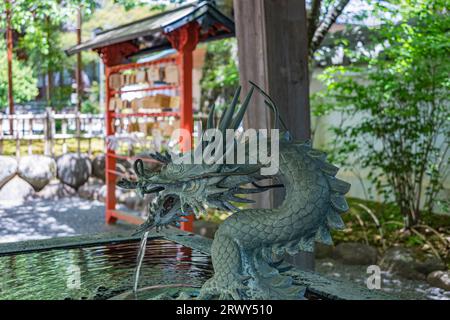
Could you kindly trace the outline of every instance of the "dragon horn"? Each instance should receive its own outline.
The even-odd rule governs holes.
[[[275,118],[278,124],[279,121],[287,132],[288,130],[288,129],[285,123],[279,114],[279,112],[278,108],[275,103],[266,92],[253,82],[251,81],[248,82],[253,86],[253,87],[257,89],[260,94],[264,96],[265,100],[265,104],[275,113]]]
[[[230,128],[230,124],[232,120],[235,109],[238,102],[241,90],[241,89],[240,85],[236,91],[231,104],[226,110],[222,120],[219,125],[219,130],[223,132],[226,130],[224,129]]]
[[[231,125],[232,129],[237,129],[242,121],[242,120],[247,109],[251,98],[254,91],[254,87],[252,87],[246,97],[243,103],[239,109],[238,112]]]
[[[208,116],[206,129],[213,129],[214,127],[214,120],[215,110],[215,106],[214,103],[211,107],[211,108],[210,112]],[[197,156],[202,153],[205,148],[207,147],[208,141],[204,140],[204,136],[202,133],[201,142],[202,140],[201,147],[201,149],[199,145],[194,152],[195,155]],[[224,114],[223,112],[222,117]]]
[[[171,155],[166,152],[164,155],[158,152],[154,152],[156,153],[150,153],[149,156],[153,159],[158,161],[164,164],[166,164],[170,162],[171,160]]]
[[[229,195],[228,198],[229,201],[237,202],[242,203],[252,203],[252,204],[256,202],[254,200],[238,197],[234,195]]]
[[[214,126],[214,120],[215,110],[215,106],[214,103],[211,107],[210,114],[209,112],[207,123],[207,129],[212,129]]]
[[[137,176],[143,176],[145,174],[143,161],[141,159],[137,159],[134,163],[134,170]]]
[[[122,179],[118,181],[117,185],[121,188],[125,189],[129,189],[132,190],[137,188],[138,186],[138,182],[136,181],[132,181],[122,178]]]

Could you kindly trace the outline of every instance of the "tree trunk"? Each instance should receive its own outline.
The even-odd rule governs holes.
[[[13,41],[11,21],[12,9],[12,5],[10,0],[6,0],[6,30],[7,52],[7,62],[8,84],[8,96],[9,114],[12,115],[16,112],[14,110],[13,87],[12,67],[13,53]],[[10,134],[12,135],[14,134],[14,130],[13,126],[14,122],[11,118],[10,123]]]
[[[82,96],[83,92],[82,71],[82,61],[81,52],[80,52],[77,55],[76,74],[77,106],[77,111],[80,112],[81,110]],[[81,44],[81,25],[82,23],[81,10],[82,9],[78,8],[77,13],[77,27],[76,31],[77,35],[77,44]]]
[[[81,52],[78,52],[77,55],[76,77],[77,89],[77,111],[78,115],[81,111],[82,101],[83,90],[82,69],[82,59]],[[81,32],[82,20],[81,7],[79,7],[77,11],[77,44],[81,44]],[[76,119],[77,145],[77,151],[79,155],[81,151],[80,131],[81,127],[80,119],[78,116]]]
[[[52,99],[53,81],[53,72],[49,70],[47,72],[47,79],[46,94],[46,98],[48,106],[48,107],[52,107]]]
[[[308,35],[306,23],[306,10],[304,1],[296,0],[249,0],[243,1],[235,0],[234,4],[238,49],[240,78],[244,94],[249,90],[249,79],[263,88],[268,93],[278,106],[281,115],[294,139],[306,140],[310,138],[309,82],[308,77]],[[274,120],[271,113],[265,106],[261,96],[255,94],[255,98],[249,107],[244,125],[248,128],[273,128]],[[283,200],[284,196],[283,192],[276,192],[270,197],[266,195],[258,195],[256,207],[277,207]],[[306,269],[314,269],[314,259],[312,254],[304,253],[294,260],[295,264]]]

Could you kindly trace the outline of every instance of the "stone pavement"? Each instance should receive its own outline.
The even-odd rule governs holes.
[[[104,205],[102,202],[85,200],[77,197],[69,197],[56,200],[49,200],[33,199],[21,204],[13,201],[0,201],[0,243],[68,236],[79,235],[84,235],[105,232],[125,230],[130,230],[135,227],[118,222],[116,225],[106,225],[104,221]]]

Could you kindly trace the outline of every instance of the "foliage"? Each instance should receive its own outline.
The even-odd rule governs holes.
[[[71,101],[71,95],[73,91],[73,89],[71,85],[59,85],[61,86],[56,86],[52,88],[51,99],[51,105],[54,109],[59,110],[60,110],[70,105]]]
[[[96,114],[100,113],[99,98],[99,90],[100,90],[98,82],[93,81],[87,100],[83,101],[81,108],[81,112],[84,113]]]
[[[448,58],[450,43],[448,36],[448,27],[450,19],[445,10],[445,1],[400,0],[395,7],[377,4],[375,12],[383,23],[377,30],[371,46],[357,52],[347,52],[354,62],[351,66],[328,67],[321,78],[327,88],[315,97],[316,114],[320,115],[339,110],[343,116],[342,124],[333,128],[336,137],[333,142],[335,153],[344,165],[351,167],[357,164],[370,170],[368,177],[387,201],[394,199],[405,219],[406,227],[419,223],[422,205],[428,214],[433,210],[449,168],[448,149],[450,111],[448,97],[450,64]]]
[[[26,63],[13,59],[12,69],[14,73],[13,84],[13,93],[15,102],[20,103],[29,101],[35,98],[38,93],[37,86],[37,80],[33,75],[31,67]],[[8,87],[7,64],[6,46],[4,41],[0,38],[0,111],[4,109],[8,104]]]
[[[430,215],[423,217],[421,225],[417,225],[407,232],[403,228],[403,218],[397,206],[392,204],[383,204],[372,201],[366,201],[359,199],[347,198],[350,208],[349,212],[343,215],[343,219],[345,223],[345,229],[333,232],[332,234],[335,244],[342,242],[363,242],[377,247],[382,251],[394,246],[400,245],[412,248],[424,254],[430,254],[438,256],[448,263],[450,263],[450,240],[449,236],[450,232],[450,216],[446,215]]]
[[[150,2],[145,7],[144,4],[137,6],[137,2],[131,0],[136,6],[130,6],[120,1],[106,0],[108,1],[103,1],[101,7],[98,7],[90,13],[83,16],[82,31],[82,40],[85,41],[90,38],[91,38],[93,33],[99,30],[99,28],[106,30],[147,17],[150,15],[158,13],[161,9],[161,7]],[[60,48],[68,48],[72,46],[76,43],[76,33],[71,30],[63,30],[60,35]],[[83,65],[98,61],[98,54],[93,51],[84,51],[82,54],[82,59]],[[76,55],[72,56],[66,58],[66,65],[72,67],[76,65]],[[70,18],[74,20],[74,16]],[[72,22],[74,25],[75,21]]]
[[[19,36],[19,42],[17,48],[28,61],[33,68],[34,74],[46,74],[48,79],[52,79],[53,72],[62,71],[67,65],[67,58],[61,46],[60,35],[60,31],[65,27],[68,20],[75,15],[76,11],[80,8],[84,14],[89,15],[97,4],[95,0],[68,0],[64,1],[44,0],[40,1],[26,0],[14,0],[8,3],[4,2],[0,3],[0,11],[4,16],[7,5],[11,11],[11,18],[12,28]],[[49,99],[54,102],[53,92],[53,88],[51,89]],[[4,22],[5,19],[0,19],[0,27],[5,27]],[[14,78],[19,77],[15,73]]]
[[[143,7],[151,5],[153,7],[158,10],[164,10],[167,8],[167,4],[161,2],[157,0],[114,0],[114,4],[115,3],[122,5],[126,10],[136,9],[135,8],[139,7]],[[188,1],[184,0],[169,0],[170,4],[182,4]]]
[[[225,106],[225,99],[233,95],[235,89],[239,84],[239,79],[236,54],[237,46],[235,39],[225,39],[207,43],[207,49],[201,82],[202,95],[200,104],[202,109],[206,109],[215,103],[218,111]]]
[[[44,74],[51,72],[59,71],[66,57],[60,45],[59,36],[59,25],[49,19],[43,20],[45,21],[33,22],[27,27],[28,31],[20,38],[18,47],[26,52],[29,60],[36,68],[39,73]]]

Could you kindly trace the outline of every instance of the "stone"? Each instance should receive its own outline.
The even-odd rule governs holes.
[[[69,186],[64,184],[57,180],[53,180],[55,181],[52,181],[46,186],[41,190],[34,195],[35,199],[36,198],[48,200],[55,200],[60,199],[66,197],[71,197],[75,195],[76,195],[76,190],[73,188]]]
[[[386,270],[397,274],[407,279],[418,280],[424,280],[426,276],[434,271],[442,270],[446,270],[446,266],[444,262],[438,258],[433,256],[425,256],[425,257],[418,252],[413,251],[412,249],[397,246],[388,249],[384,254],[380,262],[381,267]]]
[[[90,178],[88,182],[81,186],[78,190],[78,195],[82,198],[90,200],[98,200],[99,196],[100,189],[102,188],[104,184],[102,180],[100,179]]]
[[[410,249],[399,246],[388,248],[384,254],[380,262],[380,267],[385,270],[394,273],[407,279],[416,280],[424,280],[425,276],[417,270],[416,257],[415,259],[414,252]]]
[[[56,164],[55,160],[49,157],[41,155],[31,155],[22,157],[19,162],[18,171],[19,176],[32,185],[35,190],[38,191],[42,190],[50,181],[52,179],[56,177]]]
[[[2,187],[17,174],[17,168],[18,167],[17,162],[13,157],[5,156],[0,156],[0,188]]]
[[[373,247],[369,245],[359,243],[351,242],[346,243],[341,243],[337,245],[333,252],[333,257],[338,260],[345,264],[352,265],[372,265],[376,263],[377,259],[377,250]]]
[[[35,192],[33,187],[27,182],[18,176],[15,176],[3,186],[0,190],[0,201],[5,201],[17,203],[22,203],[29,199]]]
[[[434,271],[427,276],[427,281],[431,286],[443,289],[447,291],[450,291],[450,272],[448,271]]]
[[[415,269],[419,272],[425,275],[427,275],[433,272],[434,271],[442,271],[446,270],[446,266],[444,262],[436,257],[432,256],[434,257],[428,257],[423,261],[417,261],[416,264]]]
[[[95,157],[92,161],[92,176],[101,180],[105,181],[106,177],[105,176],[105,155],[102,154]],[[116,159],[116,169],[118,172],[125,173],[129,172],[129,170],[132,166],[132,165],[128,160],[120,159]]]
[[[329,258],[333,256],[334,250],[334,246],[330,245],[327,245],[316,241],[314,251],[315,257],[316,259],[320,259]]]
[[[106,198],[106,194],[107,190],[106,185],[103,185],[99,190],[97,200],[104,202],[105,202]],[[117,202],[119,203],[123,203],[121,196],[124,192],[120,188],[116,188],[115,190],[115,194]]]
[[[100,179],[105,180],[105,155],[103,154],[95,157],[92,161],[92,176]]]
[[[65,184],[77,189],[81,186],[88,181],[92,171],[92,165],[90,160],[88,156],[83,154],[77,155],[79,154],[74,153],[63,155],[57,159],[57,169],[58,179]]]
[[[128,196],[126,197],[121,197],[123,201],[122,203],[128,208],[131,209],[129,210],[139,211],[143,210],[145,207],[145,200],[143,199],[139,196],[135,194],[128,194]]]

